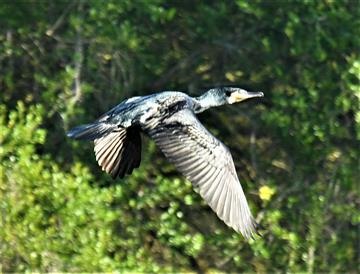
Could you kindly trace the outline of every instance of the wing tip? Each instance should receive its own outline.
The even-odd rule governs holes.
[[[236,231],[240,233],[241,233],[246,240],[247,240],[251,239],[256,240],[256,236],[262,237],[262,236],[259,230],[260,226],[254,219],[255,218],[251,217],[251,223],[247,225],[244,231],[238,230],[240,231]]]

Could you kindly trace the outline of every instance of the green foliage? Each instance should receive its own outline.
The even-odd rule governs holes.
[[[51,161],[48,155],[37,153],[38,146],[43,145],[45,138],[45,129],[38,128],[43,116],[43,109],[39,106],[33,106],[27,109],[20,102],[15,110],[10,111],[8,116],[5,106],[1,104],[1,113],[0,138],[2,146],[0,157],[1,161],[1,203],[2,219],[0,237],[2,242],[1,249],[2,259],[1,264],[3,271],[22,271],[29,269],[40,271],[52,271],[69,267],[68,270],[93,269],[105,270],[113,265],[104,252],[108,250],[111,244],[111,224],[115,217],[114,213],[106,209],[113,198],[109,190],[99,190],[90,187],[89,183],[91,176],[86,168],[79,164],[75,164],[71,172],[62,172],[57,164]]]
[[[359,212],[360,71],[360,6],[358,1],[263,1],[201,2],[151,0],[147,1],[79,1],[8,1],[0,7],[0,210],[0,271],[83,272],[127,271],[146,272],[212,271],[233,272],[256,272],[357,273],[360,216]],[[253,211],[261,225],[261,236],[246,243],[242,237],[226,227],[192,189],[191,183],[183,179],[165,159],[152,142],[145,138],[141,167],[123,180],[114,181],[101,171],[94,158],[91,143],[66,140],[65,131],[72,125],[89,122],[126,97],[173,89],[197,93],[205,87],[224,84],[237,85],[265,92],[265,100],[208,111],[199,117],[210,130],[230,148],[242,183]]]

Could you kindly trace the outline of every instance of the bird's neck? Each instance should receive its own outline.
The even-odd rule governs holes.
[[[199,113],[204,111],[212,107],[215,107],[223,105],[224,104],[220,102],[210,94],[206,93],[198,97],[194,98],[194,107],[195,113]]]

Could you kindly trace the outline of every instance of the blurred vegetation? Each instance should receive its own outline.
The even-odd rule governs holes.
[[[188,271],[255,272],[358,273],[360,206],[359,184],[360,98],[360,1],[244,1],[166,1],[162,0],[54,1],[8,1],[0,6],[0,272],[38,271],[45,272],[73,271],[82,272],[123,271],[149,272],[170,271]],[[97,167],[91,143],[68,140],[64,131],[75,125],[91,121],[125,98],[166,90],[181,90],[197,96],[206,87],[232,85],[265,92],[265,99],[211,110],[199,116],[205,125],[231,149],[240,178],[255,216],[262,226],[262,236],[248,242],[224,225],[193,190],[190,184],[167,162],[151,140],[143,138],[145,144],[141,167],[131,176],[114,181]]]

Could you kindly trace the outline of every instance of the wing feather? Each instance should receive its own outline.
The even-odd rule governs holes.
[[[97,161],[101,168],[108,173],[114,178],[118,177],[123,178],[127,174],[131,174],[134,168],[139,167],[141,159],[141,139],[139,130],[131,127],[129,128],[119,128],[98,139],[94,139],[94,149]]]
[[[168,159],[175,165],[180,172],[184,174],[186,178],[190,180],[196,189],[209,205],[225,223],[248,238],[256,231],[255,222],[252,216],[245,196],[237,176],[234,164],[229,150],[209,132],[205,129],[190,110],[184,109],[165,119],[155,127],[149,129],[148,134],[152,137]]]

